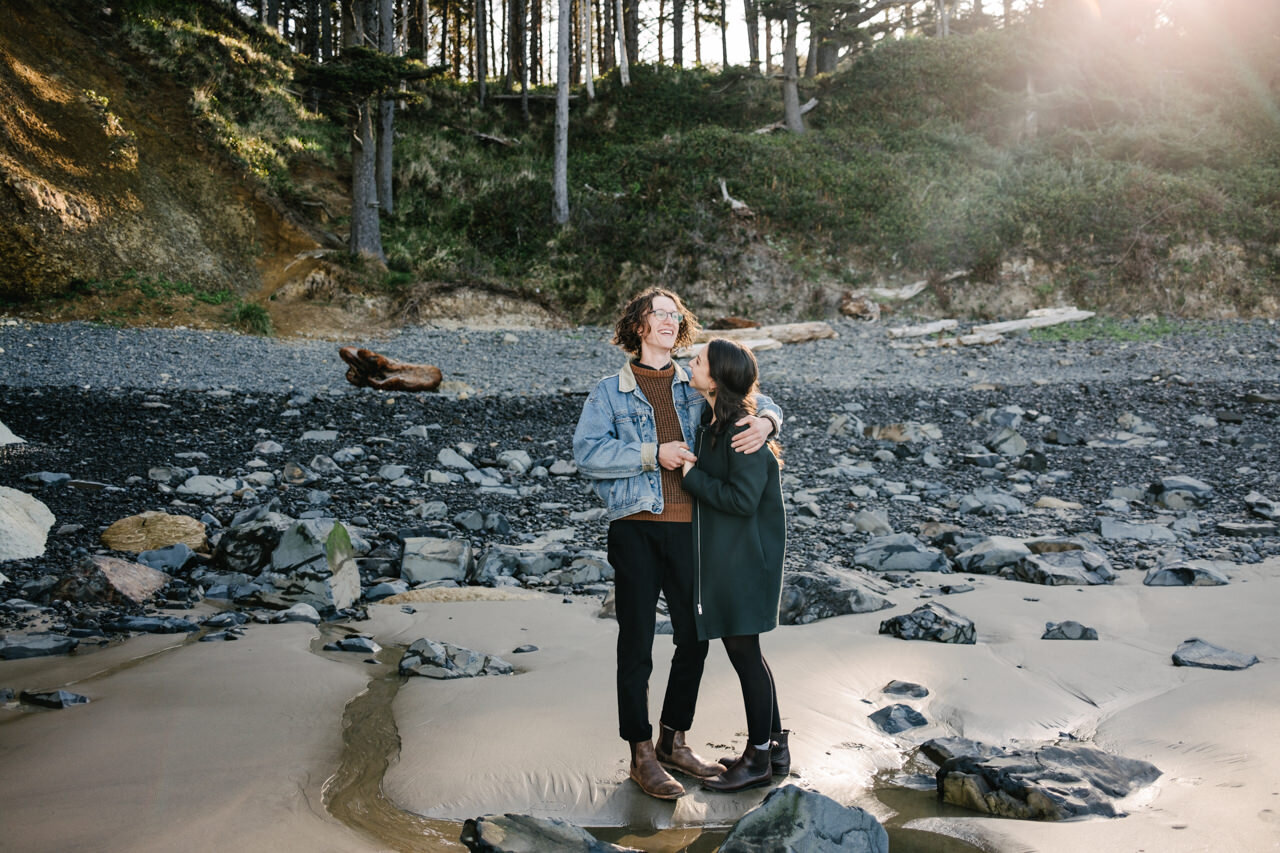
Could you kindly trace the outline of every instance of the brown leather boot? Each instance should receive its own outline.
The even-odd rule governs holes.
[[[655,750],[657,759],[662,766],[679,771],[700,779],[710,778],[723,772],[723,767],[719,764],[708,761],[695,753],[686,743],[685,732],[675,730],[662,724],[660,737]]]
[[[631,742],[631,754],[630,777],[640,788],[645,793],[653,797],[664,800],[675,800],[685,793],[683,786],[662,768],[657,759],[652,741]]]
[[[791,761],[788,742],[790,730],[784,729],[771,735],[771,748],[770,752],[772,771],[775,776],[787,776],[790,771]],[[726,756],[718,759],[719,764],[726,769],[730,767],[738,760],[739,756]]]
[[[771,750],[758,750],[752,745],[748,745],[743,756],[736,760],[733,765],[717,776],[703,781],[703,787],[718,792],[734,792],[770,784],[773,775],[770,757]]]

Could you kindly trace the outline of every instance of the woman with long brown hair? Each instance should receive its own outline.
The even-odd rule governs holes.
[[[697,560],[694,585],[695,619],[700,640],[721,639],[740,680],[749,734],[746,751],[717,776],[703,781],[705,788],[728,792],[768,784],[775,773],[789,772],[788,732],[782,729],[773,676],[761,652],[759,635],[777,626],[786,536],[785,520],[776,443],[749,456],[731,451],[731,437],[742,428],[735,424],[756,410],[758,368],[752,351],[734,342],[715,338],[690,363],[691,383],[708,401],[695,441],[696,462],[684,462],[684,489],[695,498],[693,522]]]

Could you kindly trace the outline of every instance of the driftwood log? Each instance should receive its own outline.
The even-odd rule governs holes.
[[[362,387],[370,387],[380,390],[411,391],[435,391],[444,377],[437,366],[399,362],[367,349],[347,346],[339,349],[340,358],[349,365],[346,377],[351,384]]]
[[[817,321],[763,326],[751,328],[724,330],[701,330],[695,339],[695,343],[704,343],[714,338],[724,338],[737,341],[768,338],[783,343],[796,343],[836,337],[836,331],[826,322]]]

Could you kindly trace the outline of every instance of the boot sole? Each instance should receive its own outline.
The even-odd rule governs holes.
[[[718,769],[706,775],[700,775],[678,765],[659,759],[659,764],[664,768],[670,771],[676,771],[688,776],[701,780],[713,778],[723,770]]]
[[[704,781],[703,788],[717,793],[734,793],[752,789],[769,785],[772,783],[772,776],[768,776],[738,786],[722,788],[708,786]]]
[[[666,793],[661,793],[649,790],[642,785],[639,780],[632,776],[630,778],[643,793],[656,799],[667,801],[677,800],[686,793],[682,788],[679,792]]]

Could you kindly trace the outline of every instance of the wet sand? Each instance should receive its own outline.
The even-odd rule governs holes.
[[[371,633],[389,650],[377,665],[357,655],[319,651],[321,630],[309,625],[251,625],[243,640],[200,644],[172,636],[143,636],[112,648],[56,658],[0,662],[0,684],[18,689],[67,688],[90,696],[91,704],[57,712],[0,712],[0,801],[5,805],[0,850],[223,850],[230,842],[242,849],[303,850],[461,849],[449,835],[452,821],[503,811],[559,816],[587,826],[630,826],[627,842],[663,850],[690,841],[702,827],[729,824],[766,794],[714,795],[695,788],[675,804],[644,798],[626,778],[625,746],[616,736],[613,684],[614,621],[598,619],[595,602],[521,593],[518,600],[443,601],[370,606],[371,620],[347,627]],[[792,782],[890,818],[891,810],[872,794],[877,775],[899,770],[913,744],[952,733],[996,744],[1044,742],[1068,732],[1112,752],[1152,762],[1164,772],[1157,783],[1126,802],[1128,817],[1052,824],[973,817],[922,818],[906,825],[967,839],[991,850],[1280,850],[1280,682],[1273,671],[1280,649],[1273,618],[1280,605],[1280,560],[1228,571],[1232,584],[1214,588],[1150,588],[1131,570],[1110,587],[1045,587],[979,576],[973,592],[943,598],[946,604],[976,622],[979,642],[971,647],[904,641],[876,634],[881,620],[919,605],[916,591],[895,590],[895,609],[777,629],[762,640],[778,682],[784,724],[794,731]],[[389,677],[400,646],[424,636],[503,656],[517,667],[517,675],[445,682]],[[744,724],[736,681],[721,648],[712,646],[691,742],[709,757],[742,748]],[[375,816],[359,831],[333,817],[325,805],[325,785],[340,767],[391,759],[381,786],[391,808],[409,812],[396,828]],[[894,700],[879,691],[893,678],[928,686],[928,698],[908,701],[931,722],[892,738],[878,731],[866,716]],[[1232,673],[1172,666],[1170,654],[1191,635],[1262,658],[1252,669]],[[360,741],[343,746],[344,712],[363,693],[369,714],[392,712],[392,747]],[[1098,630],[1097,642],[1041,641],[1044,622],[1074,619]],[[670,638],[658,637],[651,694],[655,717],[670,651]],[[393,687],[375,695],[365,689],[389,678]],[[513,656],[512,649],[528,642],[539,651]]]

